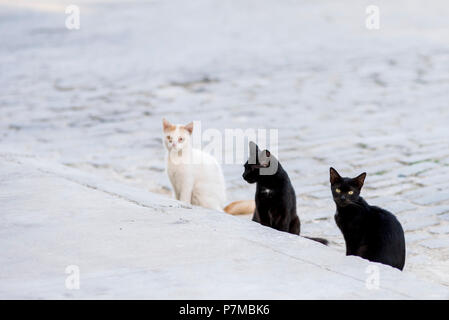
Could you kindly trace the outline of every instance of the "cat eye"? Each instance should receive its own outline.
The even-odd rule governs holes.
[[[165,137],[169,140],[171,140],[171,137],[169,136]]]
[[[348,193],[349,195],[353,195],[354,193],[354,191],[349,191]]]
[[[181,137],[177,140],[180,142],[184,141],[183,140],[183,138]]]
[[[341,193],[341,190],[337,188],[336,191],[337,193]]]

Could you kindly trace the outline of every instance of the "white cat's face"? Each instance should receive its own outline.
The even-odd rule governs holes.
[[[190,144],[191,135],[193,130],[193,123],[189,123],[189,124],[185,126],[181,125],[171,125],[168,121],[164,119],[163,122],[163,127],[164,139],[163,137],[164,144],[168,151],[179,151],[183,149]]]

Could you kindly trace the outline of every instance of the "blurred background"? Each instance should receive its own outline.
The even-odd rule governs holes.
[[[333,220],[334,210],[328,183],[328,170],[331,165],[348,177],[368,171],[364,195],[371,204],[383,206],[397,215],[406,232],[408,253],[405,271],[426,279],[449,286],[449,21],[449,4],[444,0],[346,1],[241,0],[99,1],[93,0],[43,1],[0,0],[0,152],[24,154],[52,161],[170,197],[171,188],[165,173],[164,150],[161,139],[161,118],[165,117],[175,123],[202,122],[203,129],[262,128],[279,130],[279,159],[289,174],[296,190],[303,234],[328,237],[335,249],[344,252],[343,239]],[[253,198],[254,188],[241,179],[242,165],[223,165],[229,201]],[[67,5],[77,5],[80,10],[80,29],[66,28]],[[366,28],[368,5],[376,5],[380,9],[379,30]]]

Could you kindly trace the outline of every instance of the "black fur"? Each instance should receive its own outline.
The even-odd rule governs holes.
[[[296,195],[287,173],[275,157],[267,150],[260,152],[258,147],[252,142],[250,142],[250,159],[245,163],[244,168],[243,179],[249,183],[257,183],[255,198],[256,207],[252,220],[268,227],[298,235],[300,234],[300,221],[296,211]],[[328,244],[327,240],[319,238],[308,238],[324,244]],[[264,170],[269,171],[271,167],[272,174],[264,174]]]
[[[405,263],[406,249],[405,244],[404,233],[401,225],[393,214],[381,208],[369,205],[360,195],[361,190],[367,173],[364,173],[355,178],[342,178],[335,169],[331,168],[330,173],[331,188],[333,196],[337,209],[335,216],[335,220],[344,237],[346,244],[346,255],[352,255],[359,256],[371,261],[383,263],[402,270]]]

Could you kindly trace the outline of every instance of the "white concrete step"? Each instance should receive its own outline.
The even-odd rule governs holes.
[[[64,166],[30,157],[0,153],[0,275],[0,298],[67,299],[75,298],[92,299],[102,298],[187,299],[449,299],[449,288],[419,280],[414,275],[355,257],[346,257],[339,252],[304,238],[277,231],[252,222],[222,213],[189,206],[170,199],[92,176]],[[79,268],[79,289],[70,289],[76,276],[72,271]],[[67,266],[76,266],[69,274],[65,273]]]

